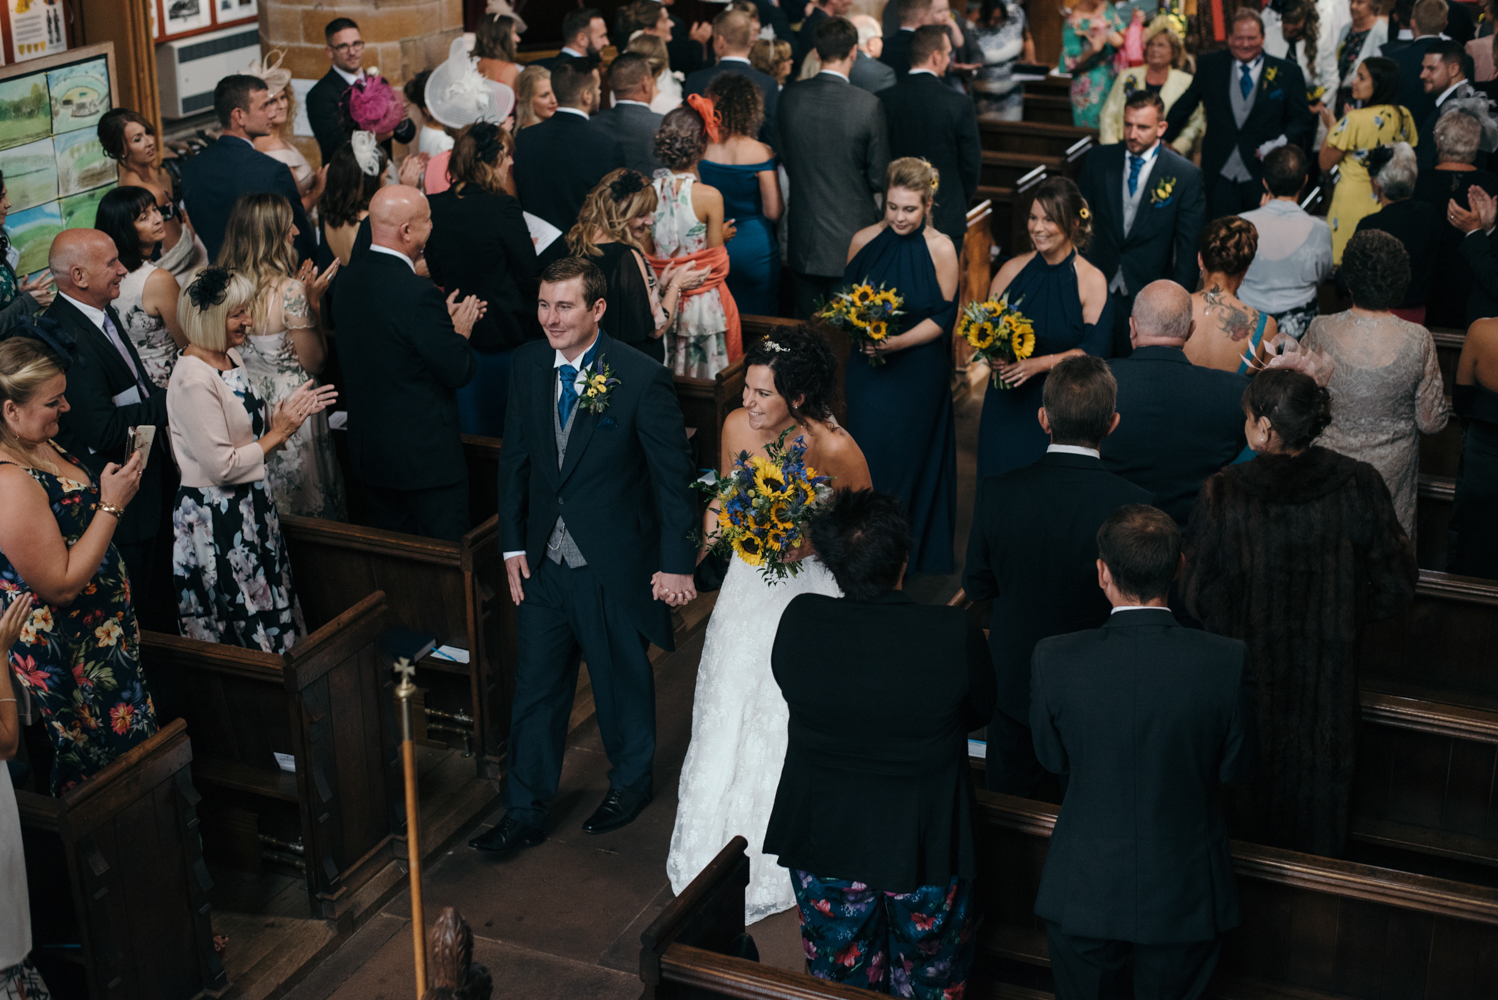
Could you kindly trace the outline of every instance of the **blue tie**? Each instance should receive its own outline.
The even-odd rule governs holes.
[[[1249,64],[1243,63],[1241,67],[1240,91],[1243,98],[1248,98],[1253,88],[1253,83],[1250,66]]]
[[[1143,157],[1135,154],[1130,154],[1130,171],[1128,181],[1129,194],[1132,198],[1137,192],[1138,181],[1144,160]]]
[[[561,365],[558,370],[561,378],[561,392],[558,402],[558,414],[561,425],[564,429],[579,397],[576,390],[575,381],[579,369],[571,365]]]

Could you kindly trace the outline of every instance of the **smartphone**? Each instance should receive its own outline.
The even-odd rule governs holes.
[[[151,449],[157,429],[154,425],[144,425],[131,428],[132,452],[142,452],[142,466],[143,470],[148,461]]]

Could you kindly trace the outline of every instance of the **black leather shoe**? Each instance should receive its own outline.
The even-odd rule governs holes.
[[[485,834],[470,841],[468,846],[480,851],[499,854],[509,853],[522,848],[537,846],[546,840],[546,832],[542,829],[531,827],[507,816],[498,824]]]
[[[584,833],[598,834],[622,828],[632,822],[653,799],[653,783],[647,782],[642,791],[632,792],[612,787],[601,804],[582,826]]]

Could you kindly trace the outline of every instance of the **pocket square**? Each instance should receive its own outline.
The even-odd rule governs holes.
[[[616,423],[614,419],[610,417],[602,417],[598,424],[599,429],[604,429],[616,427]]]

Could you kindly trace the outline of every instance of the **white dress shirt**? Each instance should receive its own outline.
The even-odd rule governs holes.
[[[844,82],[850,82],[848,76],[839,72],[824,68],[819,71],[818,75],[830,75],[842,80]]]
[[[1111,609],[1110,614],[1127,611],[1142,610],[1164,610],[1169,611],[1168,606],[1158,605],[1134,605],[1130,606],[1117,606]]]
[[[1050,444],[1047,449],[1047,453],[1056,453],[1080,455],[1100,459],[1100,453],[1099,449],[1082,446],[1059,444]]]
[[[372,244],[370,248],[372,251],[389,255],[397,258],[403,261],[411,268],[414,274],[414,264],[410,257],[400,251],[391,248],[376,244]]]
[[[581,109],[568,106],[559,106],[556,110],[559,113],[564,112],[578,116],[587,120],[590,118],[589,114]]]
[[[331,68],[344,80],[347,85],[351,86],[364,76],[362,69],[355,73],[350,73],[335,65]]]

